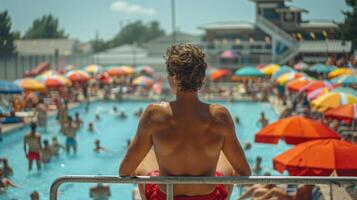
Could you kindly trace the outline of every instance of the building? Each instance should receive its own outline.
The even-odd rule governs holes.
[[[256,22],[242,22],[238,21],[232,22],[220,22],[212,23],[200,26],[199,28],[205,31],[202,44],[209,56],[209,61],[214,65],[234,66],[248,64],[268,63],[273,62],[282,64],[294,59],[303,59],[308,62],[321,62],[326,59],[326,55],[346,53],[352,51],[352,43],[349,41],[336,40],[336,34],[338,27],[335,23],[325,20],[304,20],[302,16],[309,11],[304,9],[286,5],[287,0],[251,0],[256,6]],[[222,52],[227,50],[236,52],[240,58],[235,62],[230,63],[224,62],[220,56]]]

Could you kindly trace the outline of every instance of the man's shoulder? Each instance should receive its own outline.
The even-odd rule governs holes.
[[[145,120],[149,120],[152,122],[161,122],[168,118],[170,116],[171,110],[169,102],[159,102],[155,103],[149,104],[142,115]]]
[[[222,105],[218,104],[210,104],[209,107],[210,112],[212,116],[215,120],[216,122],[221,123],[225,123],[232,119],[231,118],[230,114],[227,108]]]

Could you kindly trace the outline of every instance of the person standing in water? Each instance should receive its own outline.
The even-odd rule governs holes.
[[[46,133],[47,131],[47,108],[46,104],[45,104],[43,99],[41,98],[38,103],[36,107],[37,117],[37,122],[39,127],[43,128]]]
[[[77,145],[76,136],[78,128],[77,126],[72,119],[72,118],[70,115],[68,118],[68,121],[65,127],[64,128],[64,134],[66,137],[66,148],[67,156],[70,152],[70,151],[71,146],[73,150],[76,155],[77,149]]]
[[[263,112],[261,112],[261,116],[259,120],[257,122],[257,126],[260,126],[258,127],[263,128],[269,124],[269,120],[265,117],[265,113]]]
[[[41,137],[40,135],[36,133],[36,127],[37,127],[35,123],[31,123],[31,129],[30,133],[27,133],[24,138],[24,151],[26,156],[28,160],[28,168],[30,172],[32,170],[32,166],[34,159],[36,162],[38,172],[41,168],[41,164],[40,153],[42,148],[41,143]],[[27,152],[27,148],[28,146],[28,150]]]

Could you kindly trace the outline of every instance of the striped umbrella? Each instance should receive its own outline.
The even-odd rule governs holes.
[[[135,71],[133,67],[123,65],[123,66],[118,67],[123,70],[126,74],[126,75],[130,75],[134,74]]]
[[[298,62],[300,63],[295,64],[293,68],[300,71],[305,70],[307,70],[309,68],[308,64],[307,64],[303,62]]]
[[[328,74],[328,78],[330,79],[343,75],[350,75],[355,74],[355,71],[351,68],[338,68],[332,71]]]
[[[352,84],[357,84],[357,75],[341,75],[343,76],[339,76],[331,80],[332,83],[339,84],[345,86],[354,85]]]
[[[20,79],[15,81],[15,84],[19,85],[22,88],[27,91],[40,91],[38,92],[44,91],[46,90],[46,86],[38,80],[29,78],[24,78],[26,79]]]
[[[117,77],[122,76],[126,76],[126,73],[122,68],[118,67],[112,67],[106,71],[107,74],[111,76],[115,76]]]
[[[155,74],[155,73],[154,69],[148,66],[138,66],[140,67],[136,67],[135,70],[136,73],[143,73],[151,76]]]
[[[307,97],[309,101],[310,101],[319,97],[323,95],[328,93],[334,89],[330,87],[321,87],[323,88],[318,88],[308,93],[307,92]]]
[[[150,77],[144,76],[140,76],[136,78],[135,78],[132,83],[135,86],[150,87],[154,84],[154,82]]]
[[[357,90],[353,89],[349,87],[338,87],[334,89],[333,88],[332,92],[342,92],[350,94],[357,97]]]
[[[278,83],[281,85],[285,85],[287,82],[300,78],[305,76],[304,74],[300,73],[292,72],[288,72],[290,73],[286,73],[277,78],[276,81]]]
[[[260,68],[261,72],[262,72],[267,75],[271,75],[280,68],[280,65],[276,64],[269,64],[265,66],[261,69]]]
[[[47,86],[45,87],[53,88],[57,88],[71,85],[71,81],[63,76],[61,75],[53,75],[47,76],[41,75],[35,78],[39,80]]]
[[[332,92],[325,94],[312,101],[311,100],[311,105],[314,110],[318,112],[324,112],[330,109],[335,108],[340,106],[345,105],[356,103],[357,103],[357,98],[354,96],[350,94],[339,92]]]
[[[313,82],[312,82],[307,85],[299,90],[299,92],[304,92],[308,93],[319,88],[327,87],[328,88],[333,89],[336,87],[328,81],[315,81]]]
[[[271,80],[274,80],[281,76],[282,75],[290,72],[294,72],[295,70],[287,66],[282,66],[282,67],[273,73],[271,78],[273,79]]]
[[[73,70],[69,72],[66,75],[66,77],[70,80],[74,82],[79,82],[88,81],[90,79],[90,75],[86,72],[82,70]]]
[[[84,68],[85,71],[92,74],[96,74],[101,72],[102,71],[102,67],[100,65],[94,64],[90,64],[92,65],[89,65],[85,67]]]

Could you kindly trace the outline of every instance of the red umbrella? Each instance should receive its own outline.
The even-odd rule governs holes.
[[[324,116],[327,118],[332,118],[342,120],[356,120],[357,118],[357,104],[347,104],[349,105],[345,105],[335,108],[331,109],[324,113]]]
[[[314,140],[297,145],[291,149],[273,158],[273,167],[282,174],[284,170],[287,170],[291,176],[329,176],[334,170],[340,176],[357,176],[357,145],[344,141],[333,139],[324,139],[322,140]]]
[[[333,89],[334,87],[334,85],[327,81],[315,81],[313,82],[312,82],[304,87],[300,89],[300,92],[306,92],[308,93],[319,88],[326,87],[331,88],[329,89]]]
[[[317,121],[306,118],[299,116],[294,116],[292,117],[284,118],[269,125],[265,127],[261,130],[255,135],[255,142],[264,143],[269,143],[274,144],[278,143],[279,139],[283,139],[288,144],[297,144],[308,141],[308,140],[333,138],[340,139],[340,136],[335,132],[325,125]]]
[[[291,81],[286,84],[286,88],[291,91],[297,92],[301,89],[313,81],[306,79],[297,79],[292,81]]]

